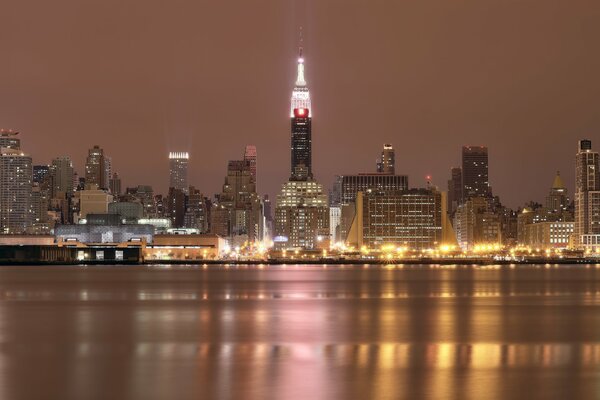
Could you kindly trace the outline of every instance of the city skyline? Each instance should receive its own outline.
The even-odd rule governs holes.
[[[412,187],[423,187],[427,174],[433,176],[433,184],[444,189],[452,167],[460,164],[460,148],[464,145],[486,145],[490,150],[490,184],[506,205],[515,208],[530,200],[542,201],[554,171],[560,170],[571,193],[574,189],[572,142],[579,138],[597,139],[600,122],[597,111],[599,84],[595,77],[600,57],[590,50],[599,28],[584,18],[595,9],[582,3],[563,11],[558,5],[519,5],[519,17],[507,6],[495,5],[495,11],[506,19],[490,17],[484,8],[474,7],[468,20],[460,20],[460,5],[453,5],[455,25],[443,24],[440,16],[429,14],[419,27],[410,18],[429,12],[420,5],[391,5],[384,10],[375,7],[364,15],[366,4],[347,1],[346,10],[351,16],[367,15],[360,33],[351,30],[329,5],[308,1],[274,6],[273,14],[263,15],[246,4],[225,25],[228,34],[212,43],[201,35],[215,24],[193,24],[185,14],[197,9],[169,10],[183,21],[174,27],[174,15],[166,19],[169,37],[148,28],[137,33],[127,25],[128,8],[123,15],[110,15],[116,31],[110,35],[90,31],[58,7],[46,11],[55,18],[36,19],[27,33],[13,23],[23,11],[20,4],[7,5],[8,29],[15,33],[10,42],[0,41],[12,62],[5,64],[0,84],[6,95],[0,106],[1,126],[21,131],[24,145],[36,164],[50,164],[55,157],[66,155],[72,158],[76,171],[82,175],[85,152],[96,143],[112,157],[112,167],[122,178],[124,187],[140,184],[152,185],[158,193],[166,193],[168,180],[167,155],[171,151],[190,152],[190,183],[205,193],[218,193],[227,160],[237,157],[236,147],[254,143],[261,155],[260,191],[273,197],[287,174],[281,166],[288,165],[289,93],[294,80],[292,63],[295,58],[298,26],[304,25],[304,42],[313,102],[318,110],[314,122],[314,176],[329,189],[336,175],[370,171],[382,142],[395,145],[397,173],[409,175]],[[91,53],[76,36],[64,38],[68,32],[83,32],[83,37],[97,44]],[[37,47],[34,40],[43,32],[49,35],[48,49]],[[133,158],[131,149],[142,142],[147,157]],[[149,19],[158,18],[159,10],[154,4],[144,11]],[[135,51],[119,42],[120,35],[131,38]],[[38,80],[42,64],[52,79]],[[451,63],[444,58],[448,50],[459,54]],[[511,33],[502,29],[509,22],[516,28]],[[250,39],[238,41],[241,32]],[[416,32],[424,37],[411,41]]]

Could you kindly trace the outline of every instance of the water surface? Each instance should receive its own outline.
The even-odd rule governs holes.
[[[593,266],[493,266],[259,266],[0,267],[0,399],[456,399],[588,399],[600,397],[600,269]]]

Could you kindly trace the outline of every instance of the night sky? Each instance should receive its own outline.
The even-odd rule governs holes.
[[[104,148],[127,186],[150,184],[159,192],[165,192],[168,184],[168,151],[190,151],[190,182],[209,196],[220,191],[228,159],[239,159],[247,143],[258,147],[259,191],[273,195],[289,176],[289,99],[294,81],[299,27],[303,25],[307,79],[313,103],[313,168],[317,179],[329,186],[334,174],[372,171],[384,141],[396,147],[396,172],[408,174],[411,187],[423,186],[428,173],[444,191],[451,167],[459,165],[462,144],[485,145],[490,147],[490,178],[494,191],[507,205],[515,207],[533,199],[542,202],[557,170],[561,171],[572,195],[576,141],[583,137],[593,139],[595,148],[600,151],[600,1],[552,0],[393,1],[375,0],[254,1],[1,0],[0,127],[21,130],[24,150],[33,156],[34,164],[47,163],[57,155],[70,155],[81,174],[88,147],[97,144]]]

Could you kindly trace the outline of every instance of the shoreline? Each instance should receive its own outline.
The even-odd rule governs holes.
[[[348,265],[461,265],[465,266],[492,265],[523,265],[548,264],[567,265],[571,264],[592,265],[600,264],[600,258],[565,258],[559,259],[533,258],[516,261],[512,260],[476,259],[424,259],[348,260],[325,259],[307,260],[277,259],[261,260],[146,260],[141,262],[137,261],[95,261],[91,260],[85,261],[24,261],[14,261],[4,260],[0,261],[0,267],[5,266],[98,266],[106,265],[123,266],[184,265],[217,266],[250,265],[262,266],[269,265],[306,265],[325,266]]]

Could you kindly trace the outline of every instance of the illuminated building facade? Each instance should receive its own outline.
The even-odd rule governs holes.
[[[301,48],[297,66],[297,79],[292,93],[290,114],[291,118],[291,175],[289,181],[283,184],[281,190],[276,199],[274,243],[276,249],[312,249],[318,247],[320,241],[329,240],[329,217],[328,196],[324,191],[322,185],[314,180],[312,170],[311,125],[312,111],[309,92],[304,75],[304,61]]]
[[[104,189],[108,189],[109,183],[108,179],[110,175],[107,174],[110,162],[104,154],[104,150],[97,145],[90,149],[89,148],[85,166],[85,181],[86,185],[97,185],[98,188]]]
[[[30,156],[25,154],[19,149],[3,147],[0,150],[0,234],[7,234],[24,233],[29,229],[32,224],[32,211],[31,207],[32,187],[32,160]]]
[[[573,243],[575,247],[595,251],[600,248],[600,183],[599,156],[598,152],[592,151],[592,144],[590,140],[580,140],[576,157],[576,172],[575,193],[574,197],[575,203],[574,234]]]
[[[360,248],[364,246],[371,249],[375,249],[385,245],[401,246],[413,250],[431,249],[436,248],[446,242],[450,227],[445,218],[446,207],[445,193],[430,189],[413,189],[403,191],[389,192],[373,191],[359,192],[356,199],[356,214],[349,232],[347,239],[348,244]]]
[[[186,195],[188,191],[188,171],[189,153],[185,152],[169,152],[169,163],[170,177],[169,188],[173,188],[181,191]]]
[[[74,172],[72,160],[67,156],[61,156],[52,160],[52,163],[50,167],[50,174],[52,178],[52,189],[51,198],[65,198],[66,194],[73,192],[74,176]]]
[[[458,244],[462,249],[466,251],[474,249],[476,245],[483,244],[498,244],[502,243],[502,227],[499,214],[490,209],[489,203],[485,197],[472,197],[459,206],[454,216],[454,228]]]
[[[383,150],[379,159],[377,163],[377,172],[390,175],[395,175],[395,153],[392,144],[383,144]]]

